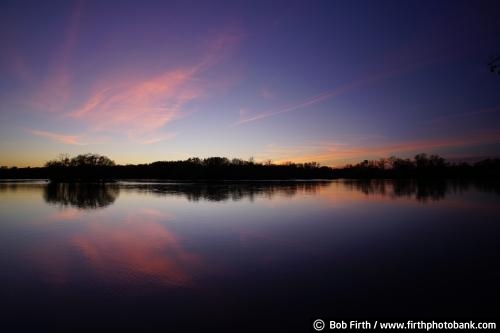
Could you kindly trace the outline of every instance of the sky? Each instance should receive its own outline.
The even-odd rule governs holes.
[[[469,160],[500,156],[500,76],[490,72],[487,63],[500,52],[500,3],[496,1],[219,1],[2,1],[0,8],[0,166],[40,166],[64,152],[72,156],[84,153],[102,154],[121,164],[220,156],[278,163],[316,161],[323,165],[337,166],[390,156],[411,157],[418,153],[438,154],[452,160]]]

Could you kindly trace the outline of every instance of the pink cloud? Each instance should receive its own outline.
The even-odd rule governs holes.
[[[82,106],[71,113],[72,118],[80,119],[89,125],[92,131],[102,131],[123,132],[127,134],[130,139],[140,142],[149,142],[163,140],[172,136],[155,133],[166,124],[182,116],[182,106],[188,102],[204,96],[204,90],[194,78],[197,71],[195,67],[183,69],[177,69],[165,72],[157,76],[138,80],[132,80],[124,83],[118,82],[107,87],[95,90]]]
[[[153,74],[141,74],[141,69],[113,71],[107,76],[101,76],[90,86],[89,93],[81,103],[71,99],[71,77],[69,69],[69,61],[77,40],[82,6],[80,2],[74,10],[66,38],[57,56],[57,65],[52,66],[50,74],[30,102],[33,107],[47,111],[51,111],[62,118],[70,118],[84,128],[81,135],[69,135],[39,130],[29,130],[32,134],[45,137],[55,141],[70,144],[85,144],[100,136],[119,133],[125,135],[129,140],[141,144],[151,144],[173,138],[176,133],[165,133],[163,127],[173,121],[191,114],[192,110],[185,109],[188,103],[206,96],[217,85],[204,79],[203,75],[229,55],[242,36],[234,34],[223,34],[206,43],[206,51],[190,65],[168,68],[161,72]],[[89,138],[84,143],[82,138]]]
[[[70,135],[45,131],[36,130],[32,129],[27,129],[25,130],[34,135],[44,137],[50,139],[50,140],[62,143],[76,145],[86,145],[86,143],[81,142],[82,136],[80,135]]]
[[[88,125],[91,132],[116,132],[125,133],[129,139],[139,143],[153,143],[171,138],[175,134],[165,134],[160,131],[162,127],[176,119],[186,116],[185,105],[206,95],[209,88],[208,82],[200,78],[203,72],[220,61],[232,46],[239,39],[228,35],[219,38],[208,45],[208,50],[199,61],[190,66],[173,68],[152,76],[146,76],[128,75],[128,78],[111,78],[94,89],[84,103],[69,114],[70,117],[77,119]]]

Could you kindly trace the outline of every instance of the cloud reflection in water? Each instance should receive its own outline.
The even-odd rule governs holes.
[[[148,276],[163,283],[179,286],[188,286],[193,284],[190,271],[200,265],[200,258],[196,255],[184,250],[177,235],[170,231],[161,223],[170,217],[159,211],[146,209],[128,216],[125,220],[118,224],[93,221],[89,223],[86,230],[73,236],[70,242],[79,249],[93,269],[100,274],[113,278],[120,277],[127,279],[127,275],[131,274],[136,276]]]

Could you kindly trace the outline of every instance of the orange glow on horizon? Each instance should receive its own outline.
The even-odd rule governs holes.
[[[302,163],[310,162],[314,161],[332,167],[341,167],[351,163],[356,163],[368,159],[376,159],[393,156],[400,157],[403,155],[422,153],[428,153],[438,149],[442,149],[458,147],[463,147],[500,142],[500,132],[496,131],[480,131],[463,138],[412,141],[371,147],[357,147],[344,144],[337,144],[323,143],[302,147],[271,147],[270,152],[267,154],[270,156],[274,153],[283,156],[273,161],[278,164],[287,162]],[[313,153],[302,152],[306,150],[315,152]]]

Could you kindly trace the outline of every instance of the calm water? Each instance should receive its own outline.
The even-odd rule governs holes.
[[[126,182],[105,185],[79,184],[48,184],[44,182],[0,183],[0,274],[1,324],[38,325],[43,322],[75,322],[88,324],[99,321],[150,324],[160,321],[172,326],[232,326],[237,332],[251,324],[258,327],[260,319],[308,331],[310,317],[477,317],[497,316],[500,308],[499,290],[500,272],[500,188],[488,184],[373,181],[334,181],[328,182],[248,183],[217,185],[213,184],[137,183]]]

